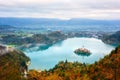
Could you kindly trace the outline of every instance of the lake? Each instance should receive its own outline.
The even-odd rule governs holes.
[[[110,53],[115,47],[104,43],[99,39],[91,38],[87,38],[83,37],[81,38],[69,38],[65,40],[64,40],[61,42],[59,42],[49,47],[48,49],[44,50],[35,51],[34,48],[37,48],[35,47],[34,46],[33,51],[28,50],[24,51],[27,56],[30,57],[31,61],[31,65],[28,67],[31,69],[43,70],[45,69],[47,70],[54,67],[59,61],[63,61],[67,60],[68,61],[73,62],[77,61],[83,63],[87,63],[91,64],[95,62],[96,61],[100,60],[102,58],[106,55]],[[92,54],[89,56],[84,56],[76,55],[74,52],[75,49],[83,47],[83,46],[91,51]]]

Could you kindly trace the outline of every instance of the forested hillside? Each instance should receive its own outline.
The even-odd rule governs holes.
[[[13,48],[0,45],[0,80],[24,80],[25,79],[24,76],[24,71],[26,70],[27,72],[27,67],[26,63],[30,61],[30,59],[22,52],[18,50],[13,49]]]
[[[102,39],[105,43],[112,44],[116,44],[114,45],[119,44],[120,44],[120,31],[117,31],[116,33],[109,35],[104,35],[102,38]]]

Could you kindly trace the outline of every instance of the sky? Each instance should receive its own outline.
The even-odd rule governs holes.
[[[0,17],[23,17],[40,18],[55,18],[66,19],[77,18],[81,18],[98,19],[120,19],[120,0],[0,0]]]

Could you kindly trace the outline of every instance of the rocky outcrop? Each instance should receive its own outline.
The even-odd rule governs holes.
[[[0,56],[10,52],[14,51],[14,48],[2,45],[0,45]]]

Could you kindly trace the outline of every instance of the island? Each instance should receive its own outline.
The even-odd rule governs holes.
[[[79,48],[74,51],[75,54],[83,56],[87,56],[91,55],[91,54],[90,50],[87,49],[83,47],[84,48]]]

